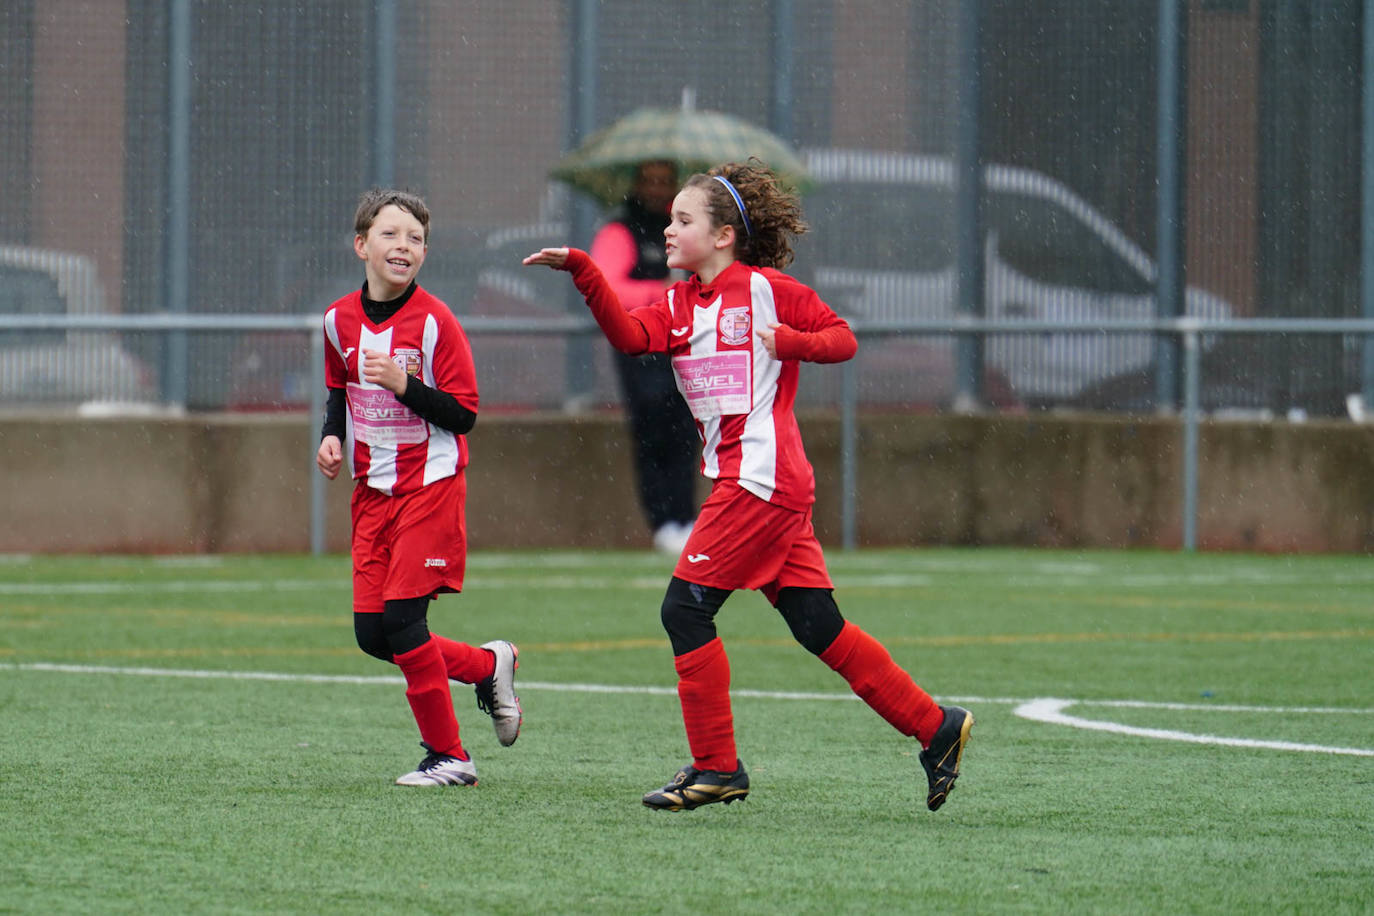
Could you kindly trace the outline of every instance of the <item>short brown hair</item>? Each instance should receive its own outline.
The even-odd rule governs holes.
[[[424,201],[419,195],[407,190],[372,188],[361,195],[355,215],[355,233],[360,236],[365,236],[382,208],[389,205],[394,205],[412,214],[422,225],[427,244],[430,225],[430,212]]]

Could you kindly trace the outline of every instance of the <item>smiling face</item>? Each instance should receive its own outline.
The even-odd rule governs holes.
[[[668,266],[696,273],[706,283],[711,282],[717,274],[733,261],[734,232],[731,226],[715,227],[709,210],[707,192],[700,188],[686,187],[673,200],[670,224],[664,232]]]
[[[360,259],[364,260],[369,297],[376,301],[386,301],[399,297],[416,277],[427,252],[426,231],[420,220],[408,211],[394,204],[388,204],[379,211],[365,235],[355,235],[355,251]]]

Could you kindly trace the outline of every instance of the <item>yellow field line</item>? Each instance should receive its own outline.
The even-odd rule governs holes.
[[[1089,643],[1167,642],[1182,643],[1233,642],[1287,642],[1309,640],[1366,640],[1374,637],[1374,629],[1324,630],[1243,632],[1155,633],[1057,633],[926,636],[884,636],[881,641],[892,647],[960,647]],[[43,650],[42,657],[143,659],[150,658],[260,657],[349,657],[358,654],[356,647],[350,646],[303,648],[275,647],[236,647],[232,648],[188,647],[182,648],[83,650],[71,652]],[[522,651],[548,654],[657,650],[668,651],[668,643],[665,637],[561,642],[521,643]],[[791,639],[727,638],[727,645],[771,648],[795,646]],[[15,658],[22,654],[17,650],[0,647],[0,657]]]
[[[1261,632],[1135,633],[1099,632],[918,636],[888,635],[880,638],[887,646],[946,647],[992,645],[1098,643],[1115,642],[1276,642],[1329,639],[1366,639],[1374,637],[1374,629],[1349,629],[1343,630],[1265,631]],[[533,643],[521,643],[522,649],[545,652],[591,652],[666,648],[666,637],[659,639],[634,639]],[[725,636],[726,645],[758,647],[791,647],[796,643],[788,638],[737,638]]]
[[[54,651],[50,650],[28,653],[37,656],[71,659],[162,659],[185,658],[242,657],[353,657],[361,654],[355,645],[320,648],[236,647],[230,648],[197,647],[146,649],[140,648]],[[16,658],[25,653],[9,648],[0,648],[0,658]]]
[[[1235,610],[1292,613],[1370,613],[1372,609],[1367,605],[1299,604],[1293,602],[1259,601],[1252,599],[1162,598],[1151,595],[1132,596],[1118,595],[1054,595],[1034,595],[1033,600],[1039,602],[1048,600],[1055,603],[1113,607],[1180,609]]]
[[[1101,632],[962,635],[924,637],[884,637],[883,642],[892,645],[937,646],[955,646],[1119,642],[1275,642],[1328,639],[1366,639],[1374,636],[1374,629],[1362,628],[1341,630],[1255,631],[1177,633],[1170,632],[1134,633]]]

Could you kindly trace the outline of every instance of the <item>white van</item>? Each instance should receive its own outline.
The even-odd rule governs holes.
[[[108,331],[34,330],[4,329],[5,315],[35,315],[100,314],[105,311],[102,291],[92,259],[70,252],[23,246],[0,246],[0,406],[68,404],[144,403],[157,399],[151,374],[142,362],[122,348],[117,334]]]
[[[1146,367],[1154,358],[1154,335],[1109,333],[1093,330],[1100,320],[1147,320],[1155,317],[1156,266],[1150,257],[1117,227],[1061,183],[1041,173],[1008,165],[984,165],[984,300],[987,319],[1059,321],[1083,328],[1071,333],[989,335],[984,352],[988,374],[1003,377],[1020,403],[1060,404],[1102,379]],[[798,262],[821,295],[838,312],[857,321],[945,320],[955,317],[955,164],[947,157],[849,150],[812,150],[805,157],[814,186],[804,199],[805,215],[813,230],[798,244]],[[1186,314],[1209,319],[1229,318],[1233,310],[1224,300],[1192,286],[1185,291]],[[925,337],[920,350],[948,367],[952,386],[953,338]]]

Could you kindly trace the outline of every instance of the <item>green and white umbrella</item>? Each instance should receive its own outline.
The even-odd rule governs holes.
[[[802,191],[808,184],[805,167],[797,154],[785,142],[772,133],[733,116],[684,106],[676,109],[642,108],[592,135],[582,146],[565,156],[551,171],[552,177],[594,197],[604,205],[614,206],[625,200],[638,164],[654,159],[676,162],[681,179],[726,162],[742,162],[754,156],[772,169],[782,181]]]

